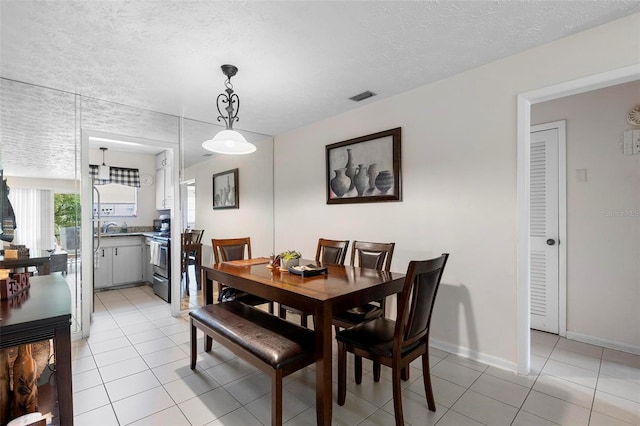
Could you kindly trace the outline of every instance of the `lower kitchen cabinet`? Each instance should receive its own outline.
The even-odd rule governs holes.
[[[102,247],[98,249],[97,257],[94,267],[94,289],[106,288],[143,281],[143,245],[139,238],[131,238],[130,241],[117,241],[123,240],[128,237],[114,238],[108,239],[116,241],[103,242]]]

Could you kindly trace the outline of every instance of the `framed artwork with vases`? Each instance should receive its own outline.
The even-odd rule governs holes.
[[[239,209],[239,188],[238,181],[239,169],[234,169],[219,173],[213,174],[213,209]]]
[[[327,204],[366,203],[392,201],[401,201],[401,128],[399,127],[331,144],[326,146],[326,172]]]

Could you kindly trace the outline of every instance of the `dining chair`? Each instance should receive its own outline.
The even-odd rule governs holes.
[[[410,362],[422,356],[423,380],[428,407],[431,412],[436,410],[431,383],[429,361],[429,339],[430,323],[437,292],[449,254],[444,252],[440,257],[423,261],[410,261],[402,290],[399,296],[399,305],[396,320],[380,317],[341,331],[336,335],[338,346],[338,405],[344,405],[346,397],[346,353],[350,352],[369,359],[392,368],[392,384],[396,426],[404,425],[403,417],[401,387],[402,370],[408,369]]]
[[[188,271],[190,265],[196,265],[196,260],[197,254],[195,245],[200,244],[205,230],[186,229],[181,235],[181,274],[185,274],[185,292],[188,297],[190,295],[189,280],[190,280]],[[198,291],[201,288],[198,268],[196,267],[196,282]]]
[[[315,258],[315,261],[323,264],[340,265],[344,265],[346,255],[349,243],[349,240],[332,240],[320,238],[318,242]],[[301,326],[308,327],[308,317],[310,314],[288,306],[280,304],[278,313],[280,318],[286,319],[287,311],[300,315],[301,319]]]
[[[380,243],[374,242],[354,241],[352,247],[350,260],[351,266],[385,271],[389,273],[395,245],[395,243]],[[360,323],[385,315],[386,297],[380,300],[372,302],[341,312],[334,314],[332,321],[337,335],[341,328],[349,328]],[[362,358],[356,355],[354,364],[355,380],[357,384],[360,384],[362,379]],[[374,362],[373,370],[374,374],[374,380],[379,382],[380,372],[380,364]]]
[[[197,243],[201,243],[202,238],[204,233],[204,230],[192,229],[189,228],[185,230],[185,233],[189,233],[193,234],[193,242]]]
[[[250,237],[245,237],[241,238],[219,239],[212,239],[212,246],[214,254],[214,259],[215,263],[219,263],[227,261],[239,260],[252,258]],[[251,294],[242,294],[234,299],[239,301],[247,305],[255,306],[264,304],[268,304],[269,313],[274,314],[274,307],[273,302]],[[218,292],[219,298],[222,293],[223,289],[227,287],[222,283],[218,282]]]
[[[318,242],[316,253],[315,260],[324,264],[343,265],[345,260],[349,244],[349,240],[332,240],[320,238]]]

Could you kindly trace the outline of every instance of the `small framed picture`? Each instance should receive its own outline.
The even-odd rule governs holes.
[[[392,129],[332,144],[326,146],[326,174],[327,204],[367,203],[389,201],[401,201],[401,128]]]
[[[213,174],[213,209],[239,209],[239,188],[238,181],[239,169],[234,169],[219,173]]]

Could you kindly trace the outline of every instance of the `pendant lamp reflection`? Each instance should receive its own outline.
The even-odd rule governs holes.
[[[239,109],[239,99],[238,95],[234,93],[233,87],[230,81],[231,77],[236,75],[238,68],[232,65],[221,65],[222,72],[228,78],[225,82],[225,93],[218,94],[216,105],[220,115],[216,118],[219,121],[223,120],[226,125],[226,129],[221,131],[211,139],[203,142],[202,147],[207,150],[215,153],[236,155],[249,154],[256,151],[256,146],[247,141],[241,134],[233,129],[233,123],[240,120],[237,116]],[[226,111],[227,116],[222,113],[222,109]]]
[[[98,175],[98,179],[101,180],[110,180],[110,167],[105,164],[105,152],[108,148],[104,147],[100,147],[100,150],[102,150],[103,157],[103,161],[102,165],[99,166]]]

